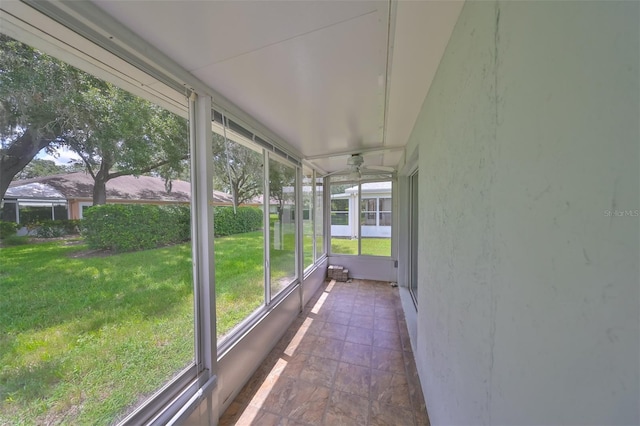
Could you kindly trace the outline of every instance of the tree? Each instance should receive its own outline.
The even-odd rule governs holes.
[[[80,94],[90,83],[89,76],[28,46],[18,42],[5,35],[0,34],[0,199],[2,199],[10,183],[42,149],[52,150],[65,143],[75,130],[79,114],[82,110]]]
[[[269,180],[270,198],[277,203],[278,220],[282,222],[283,211],[285,202],[289,200],[293,200],[295,196],[295,168],[287,166],[277,161],[270,161],[269,170]]]
[[[20,180],[29,179],[37,177],[54,175],[68,172],[69,170],[66,166],[58,165],[53,161],[44,159],[34,158],[27,166],[14,177]]]
[[[180,173],[185,166],[184,160],[188,157],[188,130],[186,120],[108,83],[94,87],[83,93],[83,103],[90,113],[85,117],[82,128],[75,132],[74,137],[69,139],[68,144],[81,158],[88,172],[94,180],[93,197],[93,205],[104,204],[106,200],[106,184],[109,180],[126,175],[142,175],[156,169],[162,168],[159,172],[165,179],[169,191],[173,172]]]
[[[213,147],[214,189],[232,194],[234,204],[236,207],[253,199],[261,194],[263,190],[263,157],[250,149],[232,141],[225,141],[224,137],[214,133],[213,138]]]
[[[106,201],[106,182],[116,177],[126,175],[141,175],[156,169],[164,177],[169,190],[171,177],[183,170],[188,153],[188,134],[186,120],[134,96],[106,82],[102,81],[8,37],[0,34],[0,197],[4,196],[11,181],[43,148],[53,152],[60,146],[68,146],[80,156],[85,167],[94,180],[93,202],[100,205]]]

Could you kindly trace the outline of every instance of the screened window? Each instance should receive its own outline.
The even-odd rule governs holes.
[[[150,397],[160,389],[183,388],[182,378],[195,379],[194,294],[188,206],[169,208],[139,203],[127,205],[99,205],[86,212],[84,227],[91,227],[91,235],[102,235],[89,246],[88,239],[58,239],[44,243],[31,240],[23,245],[2,248],[2,282],[12,284],[3,287],[0,302],[0,424],[115,424],[145,405]],[[178,171],[189,180],[189,166],[180,159],[190,156],[187,120],[1,34],[0,36],[0,94],[9,125],[0,128],[2,148],[22,144],[20,136],[28,129],[47,129],[47,139],[58,141],[87,161],[89,181],[72,190],[92,192],[99,184],[90,177],[99,172],[139,174],[163,169],[176,185]],[[3,205],[2,220],[19,218],[21,223],[69,218],[66,203],[23,201]],[[91,212],[107,212],[90,223]],[[52,144],[47,148],[55,153],[60,147]],[[135,187],[132,192],[152,189]],[[110,246],[101,242],[108,237]]]
[[[315,205],[315,246],[316,260],[317,260],[326,254],[324,247],[324,193],[323,178],[316,178],[316,183],[315,190],[316,188]]]
[[[365,182],[359,183],[350,183],[337,178],[335,182],[331,182],[331,253],[340,254],[368,255],[375,256],[391,256],[392,196],[392,181]]]
[[[17,202],[11,202],[5,201],[0,212],[0,220],[8,222],[18,222],[17,215]]]
[[[362,208],[362,219],[361,226],[377,226],[377,213],[378,209],[377,202],[378,200],[374,198],[370,198],[361,200]]]
[[[296,228],[295,221],[296,199],[295,193],[296,177],[296,169],[270,156],[269,163],[269,189],[270,193],[269,226],[270,238],[269,242],[270,268],[270,291],[271,297],[275,296],[296,278],[296,247],[295,242]]]
[[[391,226],[392,201],[391,198],[379,198],[379,226]]]
[[[303,267],[306,268],[313,264],[314,260],[314,236],[315,228],[314,223],[316,219],[316,215],[314,207],[314,171],[304,166],[303,171],[302,193],[303,199],[303,254],[304,258]]]
[[[331,201],[331,225],[349,225],[349,199],[335,199]]]
[[[228,132],[224,128],[220,134],[213,133],[213,166],[214,212],[214,241],[217,338],[220,343],[250,315],[264,305],[264,227],[263,200],[264,196],[263,173],[263,154],[261,148],[252,149],[225,136]]]

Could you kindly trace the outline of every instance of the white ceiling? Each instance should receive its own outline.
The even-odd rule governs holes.
[[[162,1],[125,1],[93,0],[97,6],[252,116],[291,145],[313,164],[328,172],[344,168],[349,152],[365,151],[365,165],[398,166],[404,152],[396,148],[405,145],[433,77],[462,5],[459,1],[390,2],[386,1],[200,1],[184,0]]]

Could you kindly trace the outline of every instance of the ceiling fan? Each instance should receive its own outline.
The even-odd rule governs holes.
[[[394,172],[394,168],[385,166],[368,166],[364,165],[364,159],[362,154],[357,153],[350,156],[347,161],[347,168],[330,173],[326,176],[339,175],[347,175],[349,179],[358,180],[364,175],[368,175]]]

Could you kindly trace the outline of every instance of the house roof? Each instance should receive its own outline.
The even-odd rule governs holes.
[[[382,182],[368,182],[361,185],[362,192],[366,192],[373,193],[371,192],[391,193],[392,185],[391,181],[384,181]],[[353,193],[358,191],[358,185],[345,189],[345,193]]]
[[[44,199],[92,199],[94,180],[88,173],[82,172],[61,174],[16,181],[12,182],[4,198],[15,198],[28,199],[33,198]],[[126,175],[115,178],[107,182],[107,200],[131,200],[177,202],[189,202],[190,198],[191,183],[179,180],[173,180],[170,193],[166,190],[164,180],[158,177]],[[233,204],[231,195],[218,191],[213,192],[214,203],[221,204]]]

